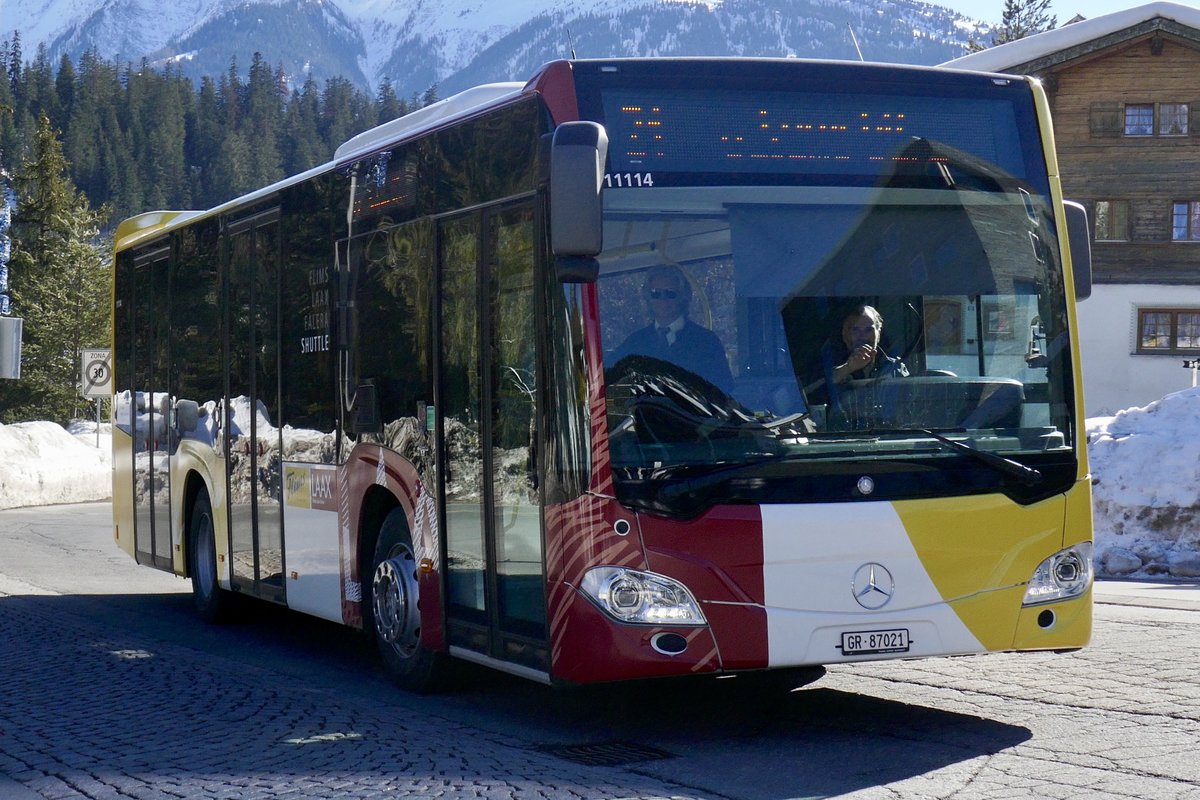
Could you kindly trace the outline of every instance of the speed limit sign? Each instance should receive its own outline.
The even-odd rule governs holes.
[[[81,353],[81,393],[85,398],[106,397],[111,394],[112,382],[111,349],[84,349]]]

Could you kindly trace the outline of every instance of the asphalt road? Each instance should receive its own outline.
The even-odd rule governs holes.
[[[764,800],[798,797],[903,798],[1200,798],[1200,587],[1174,584],[1100,584],[1093,646],[1074,654],[1013,654],[834,667],[816,684],[788,694],[769,683],[743,680],[661,683],[564,691],[465,666],[454,692],[422,698],[394,689],[356,633],[263,604],[248,606],[240,624],[206,627],[191,614],[188,582],[132,563],[113,543],[106,504],[0,511],[0,800],[43,798],[373,798],[377,797],[590,798],[730,798]]]

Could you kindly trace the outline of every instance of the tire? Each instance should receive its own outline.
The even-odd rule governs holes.
[[[446,657],[421,646],[421,629],[418,569],[405,514],[402,509],[396,508],[389,513],[381,527],[372,563],[366,607],[367,623],[390,678],[402,688],[422,694],[443,687],[446,677]]]
[[[199,616],[207,622],[216,623],[229,621],[232,616],[233,598],[218,585],[215,548],[215,529],[211,504],[207,490],[201,489],[194,501],[188,528],[188,546],[189,572],[191,577],[193,603]]]

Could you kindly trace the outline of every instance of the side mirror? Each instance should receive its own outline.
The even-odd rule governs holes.
[[[560,124],[553,134],[550,159],[550,228],[552,253],[562,265],[558,270],[559,279],[568,282],[595,280],[596,269],[589,262],[602,251],[602,203],[603,173],[607,157],[608,140],[604,127],[594,122],[576,121]]]
[[[1067,232],[1074,277],[1076,300],[1084,300],[1090,296],[1092,288],[1092,272],[1090,242],[1091,234],[1085,207],[1078,202],[1065,200],[1064,207],[1067,224]]]

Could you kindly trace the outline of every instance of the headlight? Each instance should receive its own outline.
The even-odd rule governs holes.
[[[581,588],[601,609],[619,621],[631,623],[693,625],[704,625],[706,621],[695,600],[685,586],[674,580],[658,574],[611,566],[594,568],[584,575]]]
[[[1072,598],[1083,594],[1092,583],[1093,575],[1092,559],[1093,547],[1092,542],[1083,542],[1060,551],[1043,561],[1036,569],[1028,585],[1023,602],[1026,606]]]

